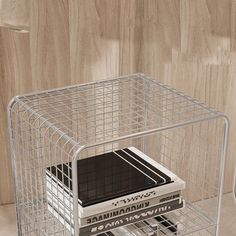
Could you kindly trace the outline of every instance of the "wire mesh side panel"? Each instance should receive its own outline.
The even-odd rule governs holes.
[[[98,147],[90,147],[89,150],[85,150],[83,155],[88,157],[89,153],[100,154],[99,150],[106,150],[106,152],[114,151],[132,146],[135,147],[170,170],[186,182],[186,188],[183,192],[183,196],[186,202],[186,206],[182,209],[169,213],[163,214],[164,218],[159,221],[157,230],[145,224],[142,229],[135,229],[140,235],[151,235],[151,233],[157,233],[157,235],[176,235],[176,233],[171,232],[168,228],[163,226],[168,219],[180,226],[178,229],[178,235],[189,235],[193,236],[208,235],[216,235],[219,201],[219,194],[221,183],[221,158],[224,135],[224,121],[221,119],[208,120],[181,127],[174,129],[169,129],[147,135],[130,138],[118,141],[113,145],[111,144],[105,148],[101,145]],[[137,227],[133,224],[128,228]]]
[[[67,193],[72,191],[72,168],[71,163],[76,152],[82,146],[87,147],[79,154],[79,159],[86,158],[127,147],[134,146],[175,173],[186,182],[186,190],[184,194],[187,203],[185,208],[170,215],[174,220],[181,221],[183,228],[179,235],[201,235],[199,231],[216,225],[218,200],[221,149],[223,140],[223,126],[221,121],[215,118],[219,116],[217,112],[170,88],[143,75],[137,74],[106,81],[70,87],[34,94],[17,97],[10,107],[10,128],[13,154],[12,158],[15,177],[18,223],[20,235],[70,235],[74,233],[73,196]],[[213,202],[211,210],[207,201]],[[60,181],[54,181],[51,173]],[[61,212],[60,219],[54,215]],[[66,201],[67,207],[62,206]]]
[[[47,182],[47,171],[49,167],[64,163],[64,167],[71,171],[71,167],[68,164],[77,146],[69,139],[65,139],[65,136],[52,127],[53,125],[44,119],[41,119],[39,115],[16,99],[10,112],[11,124],[12,148],[13,169],[15,176],[16,198],[19,235],[70,235],[66,227],[57,220],[49,210],[49,205],[48,200],[51,196]],[[62,172],[61,168],[58,167],[53,170],[63,179],[66,177],[70,187],[71,179]],[[51,189],[57,196],[61,195],[59,186],[51,181]],[[73,222],[73,216],[72,205],[69,205],[69,214],[68,218]],[[40,102],[37,100],[32,102],[32,106],[36,106],[39,110],[42,109]],[[64,195],[62,200],[67,201],[71,200]],[[65,217],[62,217],[65,222]],[[61,206],[58,204],[58,208]]]
[[[219,194],[221,183],[221,174],[222,162],[221,162],[223,142],[224,132],[224,121],[216,119],[197,123],[196,124],[176,129],[171,129],[149,137],[146,146],[147,154],[175,173],[186,182],[186,188],[183,195],[187,203],[185,209],[172,214],[176,221],[181,222],[182,228],[179,233],[181,235],[199,235],[193,233],[202,230],[200,229],[211,227],[217,224],[219,201]],[[215,230],[212,235],[216,234]]]

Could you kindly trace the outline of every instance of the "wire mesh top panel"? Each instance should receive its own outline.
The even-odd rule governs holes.
[[[40,131],[43,136],[47,135],[51,137],[57,133],[57,139],[62,139],[75,145],[83,145],[90,146],[115,140],[117,139],[149,130],[166,128],[177,125],[211,118],[219,116],[220,113],[189,97],[184,95],[169,87],[142,74],[134,74],[113,79],[68,87],[15,97],[10,107],[10,112],[12,116],[21,117],[25,124]]]

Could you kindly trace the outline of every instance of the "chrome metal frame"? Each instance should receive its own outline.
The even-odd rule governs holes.
[[[17,185],[24,183],[18,180],[28,178],[27,168],[32,168],[37,172],[37,166],[42,160],[44,168],[48,162],[52,164],[59,161],[54,156],[58,151],[62,162],[65,154],[68,161],[72,161],[72,169],[73,209],[71,205],[71,219],[78,219],[78,203],[77,160],[81,159],[86,151],[91,150],[108,145],[138,138],[144,138],[153,135],[172,131],[176,132],[180,129],[202,123],[220,120],[224,122],[224,130],[222,135],[219,177],[217,197],[218,197],[216,221],[212,221],[200,228],[200,218],[198,214],[205,219],[200,209],[190,202],[187,204],[186,215],[183,210],[171,217],[177,218],[192,216],[196,226],[199,222],[199,228],[195,231],[186,231],[179,235],[201,235],[201,230],[205,230],[210,235],[219,235],[219,228],[224,178],[225,164],[227,149],[229,126],[229,120],[225,115],[182,93],[142,74],[133,74],[113,79],[72,86],[14,97],[9,104],[8,108],[9,130],[12,155],[12,161],[16,193],[17,218],[19,235],[35,235],[31,232],[37,232],[37,219],[33,221],[31,229],[22,230],[22,208],[27,207],[32,210],[32,217],[37,214],[41,217],[47,218],[47,209],[41,208],[45,200],[41,198],[32,184],[34,183],[39,187],[45,188],[43,182],[38,183],[38,176],[31,177],[31,184],[26,184],[31,196],[25,196],[21,190],[25,188]],[[117,133],[117,128],[113,126],[113,119],[119,119],[123,112],[127,111],[127,106],[121,111],[116,112],[116,99],[122,99],[123,93],[122,86],[130,86],[131,91],[127,90],[125,95],[130,99],[134,99],[134,106],[139,111],[128,111],[142,121],[144,125],[140,125],[135,119],[129,118],[130,125],[127,132],[121,124],[123,130]],[[78,117],[81,111],[83,116],[90,112],[95,113],[92,121],[96,121],[91,130],[95,128],[94,135],[102,133],[101,137],[90,140],[89,132],[83,137],[79,135],[85,130],[79,130],[77,122],[80,118],[83,124],[87,125],[86,117]],[[103,120],[96,120],[96,111],[91,109],[100,109],[103,118],[109,113],[108,117],[112,122],[108,124]],[[58,222],[54,221],[55,226],[54,233],[61,233],[61,235],[70,235],[63,225],[58,232],[56,228]],[[78,220],[74,220],[72,227],[75,235],[79,235],[80,228]],[[30,138],[29,142],[35,144],[35,147],[31,147],[27,144],[22,144],[25,137]],[[155,103],[159,98],[164,106],[159,108]],[[47,223],[40,227],[45,230],[43,234],[47,236]],[[216,226],[215,234],[207,229]],[[31,151],[35,152],[35,160],[31,160]],[[87,110],[80,111],[83,101]],[[103,122],[99,131],[96,123]],[[43,152],[50,160],[44,160]],[[62,112],[71,112],[70,117]],[[72,130],[73,125],[77,126],[76,131]],[[144,96],[144,100],[140,99],[139,95]],[[133,124],[139,128],[131,128]],[[156,112],[161,117],[155,117]],[[28,161],[32,161],[33,168],[31,165]],[[156,122],[161,118],[161,123]],[[26,215],[30,212],[27,208]],[[23,164],[29,167],[19,166]],[[146,144],[143,152],[147,149]],[[101,102],[96,103],[100,98]],[[27,162],[23,162],[25,157]],[[24,206],[23,202],[28,203]],[[27,150],[21,150],[27,147]],[[43,176],[40,176],[42,182]]]

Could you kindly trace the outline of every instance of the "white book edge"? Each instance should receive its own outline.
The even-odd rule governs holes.
[[[159,201],[162,199],[162,195],[161,197],[156,199],[154,198],[143,202],[152,201],[151,203],[146,206],[144,206],[140,209],[138,209],[120,214],[115,216],[112,216],[108,218],[105,218],[101,220],[97,220],[94,222],[88,223],[84,223],[90,218],[97,217],[100,215],[105,214],[108,212],[101,212],[97,214],[87,217],[83,218],[79,217],[79,223],[81,227],[82,227],[98,223],[99,222],[107,221],[109,219],[115,219],[113,218],[124,216],[128,214],[138,212],[136,211],[144,210],[153,206],[158,206],[156,205],[167,203],[177,199],[179,199],[180,204],[181,203],[183,199],[182,196],[176,197],[177,198],[172,198],[166,201]],[[73,222],[73,209],[69,210],[63,203],[59,201],[59,199],[52,194],[48,192],[47,199],[49,204],[51,205],[63,215],[68,219],[72,219],[71,221]],[[176,192],[172,194],[181,194]],[[132,206],[134,205],[136,204],[132,204]]]
[[[141,201],[150,199],[155,197],[159,197],[170,193],[183,190],[185,188],[185,184],[186,183],[181,180],[179,180],[179,181],[160,186],[139,192],[134,193],[126,196],[124,196],[87,207],[82,207],[78,202],[79,216],[80,217],[87,217],[98,213],[115,209],[124,206],[131,204],[133,204]],[[51,182],[47,181],[46,185],[49,190],[60,199],[61,199],[69,209],[74,206],[73,205],[73,198],[66,193],[65,191],[55,184],[51,184]]]
[[[178,179],[179,179],[179,177],[169,170],[160,164],[156,161],[151,158],[136,148],[132,146],[128,148],[130,150],[139,156],[143,158],[142,159],[146,161],[150,164],[158,169],[165,174],[170,177],[172,181],[174,181]]]
[[[79,203],[81,203],[78,198],[78,206],[81,217],[85,217],[98,213],[96,212],[101,212],[105,208],[112,209],[126,205],[129,200],[133,203],[140,201],[140,196],[145,197],[146,200],[150,198],[155,197],[176,191],[185,189],[185,182],[173,173],[151,158],[146,155],[135,147],[129,147],[130,150],[135,153],[142,158],[152,165],[160,170],[171,178],[174,182],[159,186],[131,194],[130,194],[109,200],[86,207],[82,207]],[[72,191],[68,187],[64,185],[58,180],[46,169],[46,173],[47,186],[53,193],[57,195],[57,192],[63,198],[69,199],[73,201],[71,196],[65,191],[67,191],[73,196]],[[56,190],[51,188],[51,184],[52,182]],[[57,183],[54,184],[51,178]],[[68,206],[71,204],[67,204]],[[65,195],[65,197],[62,196]]]
[[[65,220],[65,217],[62,217],[61,214],[58,213],[56,209],[55,209],[51,206],[48,203],[48,209],[51,214],[57,219],[58,219],[61,224],[64,225],[67,230],[69,230],[70,234],[71,232],[73,236],[74,235],[74,231],[73,224],[71,221],[71,225],[66,218]],[[176,209],[170,210],[167,212],[165,212],[165,214],[170,213],[183,208],[185,207],[185,201],[186,200],[182,199],[183,203],[183,207],[178,208]],[[126,226],[128,225],[124,225],[119,227],[118,228],[121,228]],[[107,230],[110,231],[115,230],[116,228],[115,229]],[[132,224],[136,223],[134,222],[135,223],[130,223]],[[152,218],[151,216],[150,220]]]
[[[136,154],[141,157],[150,164],[158,169],[165,174],[170,177],[172,181],[174,181],[179,179],[181,179],[172,172],[154,160],[136,148],[132,146],[132,147],[127,148]],[[47,170],[46,171],[47,174],[52,176],[62,187],[66,189],[70,192],[72,191],[60,181],[61,180],[56,179],[54,175],[51,175],[51,172]],[[151,168],[146,167],[149,169]],[[121,150],[123,150],[122,148]]]

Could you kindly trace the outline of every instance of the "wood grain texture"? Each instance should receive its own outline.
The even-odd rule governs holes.
[[[79,0],[77,1],[72,1],[70,5],[70,34],[71,46],[70,44],[71,52],[71,72],[72,82],[86,82],[96,80],[99,78],[105,78],[118,75],[119,69],[119,7],[120,2],[116,0],[88,1]]]
[[[229,118],[231,122],[231,125],[229,141],[229,147],[226,168],[225,191],[232,191],[233,171],[234,171],[235,161],[234,148],[236,144],[235,132],[234,131],[236,124],[236,116],[235,112],[236,108],[235,102],[236,98],[236,84],[235,80],[236,66],[232,65],[207,65],[196,63],[182,63],[178,64],[174,64],[156,65],[155,71],[143,71],[167,84],[205,103],[210,106],[215,108],[225,113]]]
[[[144,2],[143,0],[142,1],[130,0],[132,1],[120,0],[119,27],[119,35],[118,39],[119,43],[119,75],[123,75],[139,71],[141,61],[141,54],[143,38],[142,37],[142,22]]]
[[[143,40],[142,45],[142,50],[143,54],[142,57],[141,70],[144,68],[150,68],[151,70],[155,70],[155,65],[158,63],[172,63],[172,54],[174,50],[180,49],[180,5],[179,1],[173,1],[169,0],[167,1],[163,0],[159,1],[152,0],[150,1],[144,1],[144,5],[143,10],[144,12],[142,22],[143,22],[142,29],[142,36]]]
[[[231,22],[230,27],[230,31],[231,49],[234,53],[236,50],[236,1],[233,1],[231,7],[231,19],[230,17]]]
[[[230,51],[230,39],[229,35],[230,31],[230,20],[229,13],[231,1],[203,1],[205,0],[196,1],[180,0],[180,16],[181,38],[181,49],[178,53],[182,61],[191,62],[197,62],[215,64],[222,64],[222,55]],[[221,16],[222,9],[224,9],[225,16]],[[227,63],[227,61],[223,63]]]
[[[4,108],[9,97],[27,90],[33,91],[98,80],[136,72],[143,72],[165,82],[206,103],[226,113],[231,121],[230,139],[226,178],[226,192],[231,190],[233,167],[235,163],[234,150],[236,143],[236,137],[233,131],[236,124],[235,106],[236,86],[234,76],[236,72],[236,0],[101,0],[26,0],[29,5],[28,9],[30,30],[30,34],[16,36],[9,32],[1,30],[1,45],[0,49],[2,61],[1,80],[1,95],[4,99]],[[2,152],[0,166],[7,166],[4,170],[7,177],[2,185],[11,185],[10,163],[7,150]],[[0,192],[0,203],[12,201],[12,193],[9,189],[8,193]],[[1,120],[1,134],[6,144],[5,120]],[[18,75],[21,79],[11,79],[17,83],[13,86],[6,78],[16,78]],[[4,65],[10,62],[14,69],[8,71]],[[18,48],[26,48],[26,50],[22,52]],[[29,79],[23,80],[25,73]],[[5,110],[1,108],[1,114],[5,114]]]
[[[30,64],[29,32],[24,32],[12,30],[5,28],[0,28],[0,97],[0,143],[1,147],[0,160],[0,203],[8,203],[14,201],[13,186],[11,166],[9,147],[8,139],[7,122],[7,106],[10,99],[17,94],[29,92],[32,90],[32,86]]]
[[[0,25],[6,25],[19,28],[24,28],[29,26],[29,17],[30,9],[29,0],[1,0],[0,3]]]
[[[41,0],[39,1],[31,0],[30,25],[31,30],[30,33],[30,51],[32,71],[32,83],[34,91],[54,88],[71,84],[70,83],[69,54],[69,21],[68,0]]]

